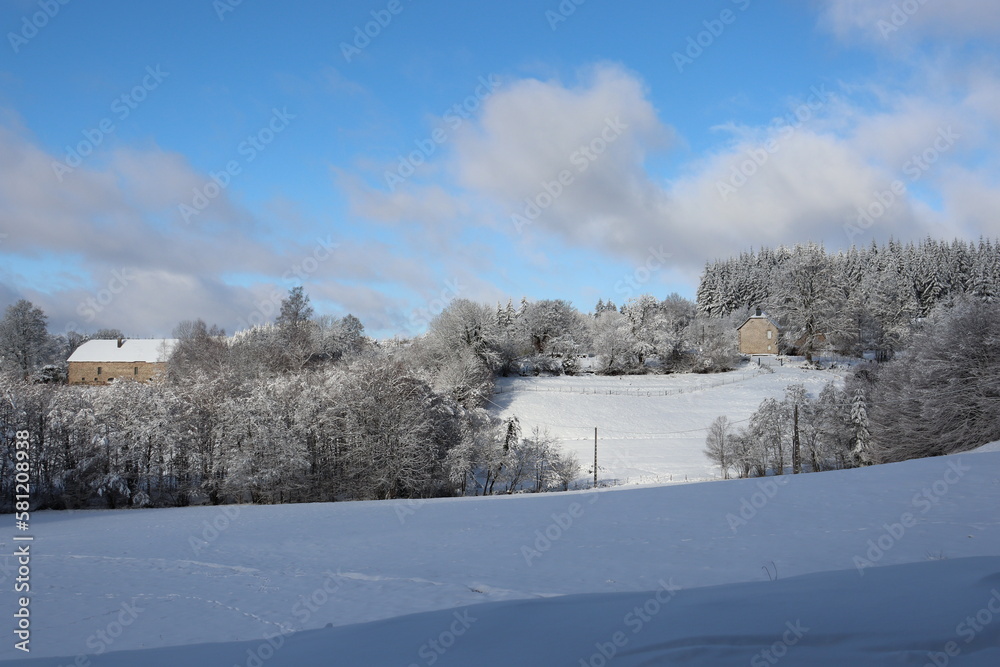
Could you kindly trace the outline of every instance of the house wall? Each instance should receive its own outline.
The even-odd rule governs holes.
[[[756,318],[747,321],[739,331],[739,351],[744,354],[779,354],[779,331],[767,318]],[[772,334],[768,339],[768,332]]]
[[[166,371],[166,364],[161,362],[154,363],[144,362],[69,362],[68,379],[70,384],[102,385],[114,378],[148,381],[158,374]],[[101,372],[97,373],[99,367]]]

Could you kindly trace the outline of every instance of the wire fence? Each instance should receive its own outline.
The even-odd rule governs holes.
[[[560,393],[582,395],[603,395],[649,397],[658,397],[674,395],[680,395],[740,383],[770,372],[769,370],[758,369],[750,373],[744,373],[739,376],[693,386],[667,389],[645,389],[633,387],[616,388],[608,387],[534,387],[518,386],[510,387],[496,386],[494,394],[525,392]]]

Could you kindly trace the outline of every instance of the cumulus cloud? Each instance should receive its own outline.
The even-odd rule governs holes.
[[[581,244],[601,245],[624,254],[664,232],[664,194],[643,166],[648,152],[667,148],[673,136],[672,129],[660,121],[639,78],[619,67],[600,65],[584,76],[582,84],[570,88],[556,81],[523,80],[506,86],[487,101],[480,119],[457,136],[452,170],[461,186],[493,200],[513,230],[523,232],[527,222]]]
[[[865,206],[877,192],[887,187],[891,180],[888,174],[870,166],[848,146],[834,138],[805,130],[790,133],[772,132],[761,142],[741,143],[718,155],[697,172],[674,183],[672,188],[685,249],[699,257],[725,256],[746,248],[814,240],[841,246],[845,240],[844,224],[858,207]],[[896,215],[883,222],[897,222],[901,216],[897,208]]]
[[[788,243],[805,240],[825,241],[834,248],[874,238],[915,239],[925,235],[976,234],[982,223],[981,208],[970,203],[987,201],[988,184],[960,203],[959,188],[949,184],[957,168],[966,172],[965,183],[996,183],[996,164],[976,159],[984,146],[996,146],[997,125],[983,101],[991,95],[996,83],[989,77],[981,76],[940,87],[896,89],[880,85],[877,105],[870,105],[871,96],[863,95],[864,104],[838,92],[803,124],[789,123],[734,132],[736,141],[671,185],[669,195],[697,231],[749,245]],[[719,197],[712,198],[712,182]],[[865,222],[858,235],[857,221]]]
[[[847,129],[827,121],[831,113],[845,114],[845,102],[819,87],[791,105],[788,116],[764,128],[722,127],[729,136],[714,153],[688,165],[681,175],[667,182],[650,173],[645,163],[648,150],[665,148],[672,133],[653,107],[639,78],[620,68],[602,66],[577,87],[530,80],[511,85],[488,101],[479,123],[458,140],[453,167],[464,187],[504,204],[516,228],[543,230],[580,245],[605,249],[639,261],[661,245],[673,255],[673,268],[692,273],[708,258],[728,255],[749,247],[814,240],[845,247],[851,239],[846,227],[900,178],[904,155],[934,139],[947,114],[902,102],[879,117],[858,113]],[[921,234],[934,222],[905,195],[899,195],[870,232],[881,237]],[[592,161],[580,150],[600,134],[608,119],[620,119],[625,130]],[[560,170],[568,171],[573,179],[556,197],[552,195]]]
[[[721,126],[717,149],[687,164],[669,180],[649,170],[648,156],[671,148],[675,132],[652,104],[642,79],[622,67],[604,64],[585,72],[577,84],[531,79],[510,82],[486,101],[479,117],[458,131],[449,150],[431,170],[440,180],[407,185],[396,192],[354,184],[358,213],[380,220],[408,219],[424,229],[466,221],[461,212],[488,209],[498,227],[520,241],[524,256],[537,256],[549,238],[640,262],[660,248],[672,254],[670,270],[689,277],[696,275],[706,259],[731,255],[749,247],[821,240],[836,249],[875,238],[915,238],[973,224],[974,211],[968,206],[950,205],[950,214],[960,218],[947,223],[942,212],[917,195],[922,190],[940,191],[945,165],[967,154],[987,136],[995,83],[989,75],[979,76],[973,89],[967,81],[936,91],[901,90],[873,84],[838,90],[817,86],[790,101],[787,114],[762,127]],[[948,200],[957,189],[941,193]],[[850,99],[855,92],[866,104]],[[985,193],[969,200],[984,201]]]
[[[616,168],[638,171],[647,150],[666,146],[672,131],[661,123],[638,77],[616,66],[602,65],[584,74],[582,84],[570,88],[557,81],[521,80],[510,84],[494,94],[486,103],[476,127],[466,127],[457,139],[458,176],[463,185],[509,198],[519,198],[534,191],[542,181],[574,165],[573,158],[581,149],[602,138],[609,124],[619,122],[622,130],[591,165],[590,173],[604,174]]]

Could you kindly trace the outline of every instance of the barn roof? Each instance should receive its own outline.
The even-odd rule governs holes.
[[[177,343],[177,339],[125,339],[119,347],[119,340],[89,340],[76,349],[67,361],[71,362],[142,362],[153,363],[166,361]]]

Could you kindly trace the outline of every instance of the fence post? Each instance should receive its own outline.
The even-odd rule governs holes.
[[[598,477],[598,427],[594,427],[594,488],[597,489]]]

